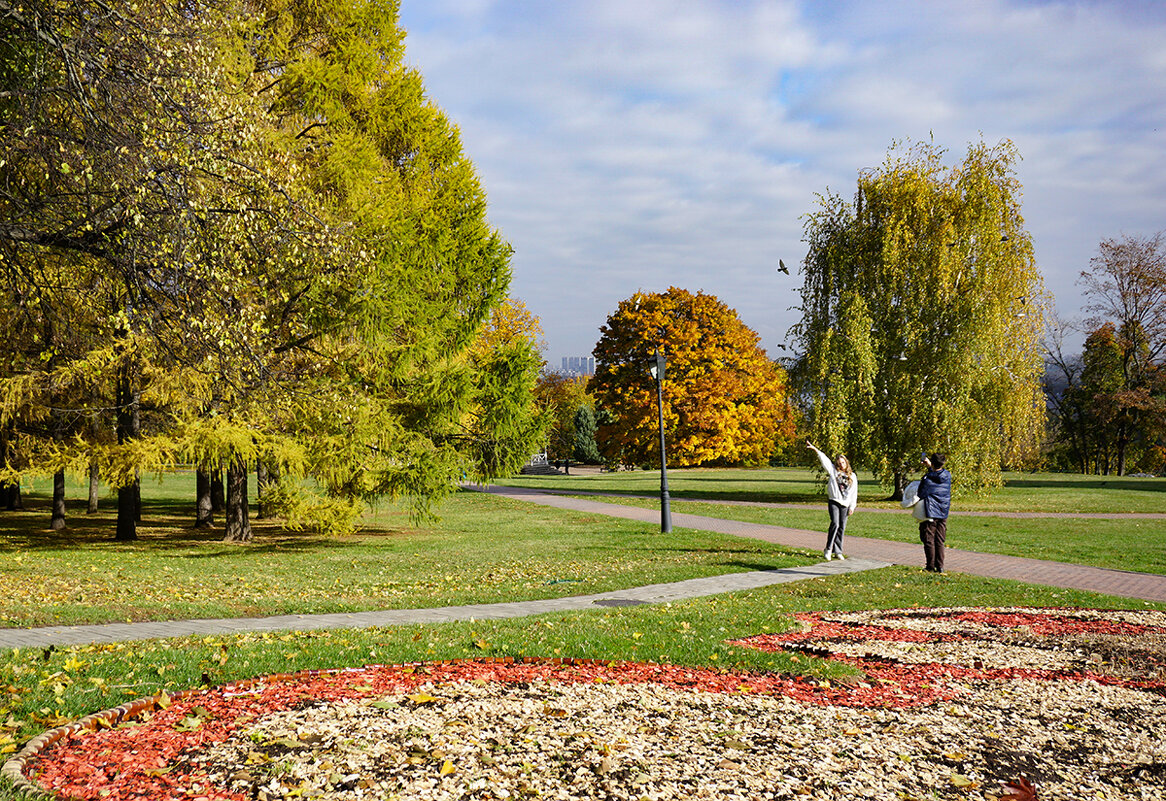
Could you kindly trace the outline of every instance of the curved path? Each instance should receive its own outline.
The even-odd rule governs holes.
[[[994,578],[1009,579],[1166,603],[1166,576],[947,548],[945,566],[947,570]],[[674,526],[704,530],[758,539],[813,551],[820,550],[824,539],[822,532],[743,522],[673,512],[671,516]],[[659,522],[659,511],[562,496],[549,492],[524,488],[486,486],[474,488],[481,491],[543,505],[647,522]],[[847,555],[899,564],[923,566],[922,545],[847,535],[845,547]]]
[[[246,632],[377,627],[477,619],[495,619],[600,607],[658,603],[884,567],[894,564],[919,565],[923,559],[920,545],[858,537],[846,538],[847,559],[779,570],[744,572],[565,598],[439,608],[245,618],[165,621],[0,630],[0,648],[63,646],[159,638],[220,635]],[[1166,576],[974,552],[948,548],[946,566],[951,571],[1091,591],[1166,603]],[[823,537],[821,532],[750,523],[673,512],[672,519],[675,526],[730,534],[815,551],[820,549]],[[659,511],[593,501],[540,490],[489,485],[472,489],[531,503],[651,523],[659,522]]]
[[[425,609],[407,609],[310,615],[285,615],[268,617],[166,621],[67,626],[21,629],[0,629],[0,648],[62,646],[196,635],[203,636],[261,631],[306,630],[377,627],[467,620],[498,619],[609,606],[630,606],[651,603],[660,603],[889,566],[889,562],[855,558],[793,568],[735,573],[639,587],[610,592],[550,599]]]
[[[952,512],[952,517],[994,517],[1024,519],[1126,519],[1166,519],[1166,513],[1138,512],[1119,513],[1059,512],[1019,512],[997,511],[958,510]],[[711,505],[742,506],[775,509],[788,509],[821,511],[823,507],[819,504],[731,500],[684,497],[674,495],[670,498],[674,502],[702,503]],[[599,491],[550,489],[531,491],[562,495],[651,500],[657,500],[659,495],[616,493]],[[862,513],[903,514],[902,508],[863,506]],[[503,489],[518,489],[507,487]]]

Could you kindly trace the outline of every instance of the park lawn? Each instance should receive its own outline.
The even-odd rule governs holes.
[[[5,693],[0,711],[0,741],[15,746],[47,728],[139,697],[281,672],[446,659],[510,656],[590,658],[663,662],[701,667],[769,671],[829,677],[850,674],[847,666],[791,653],[767,653],[730,645],[726,641],[755,634],[787,630],[794,625],[791,612],[947,606],[1071,606],[1166,610],[1166,605],[1067,590],[953,574],[937,576],[909,567],[891,567],[878,570],[816,579],[660,605],[555,613],[533,617],[383,628],[289,633],[261,633],[90,645],[56,649],[28,648],[0,652],[0,686]]]
[[[958,507],[966,510],[1083,513],[1166,512],[1166,478],[1147,478],[1048,473],[1005,473],[1003,487],[981,495],[959,494],[958,489],[958,469],[956,465],[955,473]],[[814,467],[794,468],[693,468],[668,470],[669,490],[672,498],[694,500],[724,500],[785,503],[821,503],[825,492]],[[659,471],[623,471],[594,475],[550,476],[520,476],[498,481],[504,485],[546,489],[623,494],[658,495],[660,488]],[[894,508],[898,504],[886,500],[890,489],[879,485],[871,473],[859,470],[860,505]]]
[[[113,542],[114,514],[112,508],[92,517],[71,509],[66,532],[50,532],[47,497],[28,493],[25,512],[0,512],[0,625],[9,627],[192,618],[256,616],[432,607],[562,597],[719,574],[806,564],[812,553],[714,533],[682,530],[661,538],[657,526],[584,513],[563,512],[475,492],[458,492],[440,507],[441,521],[415,525],[406,511],[389,505],[370,513],[361,534],[340,538],[285,531],[272,521],[256,521],[255,541],[247,546],[222,543],[222,529],[202,533],[191,528],[193,505],[180,495],[187,478],[180,476],[144,485],[143,521],[138,542]]]
[[[951,548],[1166,575],[1166,549],[1149,544],[1166,542],[1166,519],[1022,518],[960,516],[957,510],[948,521],[947,545]],[[674,512],[823,532],[823,539],[829,524],[825,503],[821,502],[821,510],[675,501],[670,506]],[[904,509],[896,513],[864,512],[861,505],[847,523],[846,535],[918,543],[918,522]],[[585,496],[588,500],[609,502],[646,508],[658,508],[659,501],[638,498]]]

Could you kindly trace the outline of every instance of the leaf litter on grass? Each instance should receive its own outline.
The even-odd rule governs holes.
[[[31,765],[41,786],[80,798],[123,798],[180,791],[225,799],[303,797],[346,800],[395,794],[410,798],[512,798],[537,795],[565,798],[812,797],[1026,799],[1034,787],[1038,797],[1064,799],[1146,799],[1166,795],[1166,683],[1159,677],[1129,675],[1129,663],[1110,671],[1112,660],[1082,646],[1081,637],[1155,638],[1166,632],[1166,616],[1161,612],[964,608],[803,614],[804,630],[745,638],[737,646],[787,648],[847,661],[863,671],[858,681],[830,682],[771,673],[745,673],[638,663],[466,661],[334,671],[202,691],[158,711],[130,737],[117,728],[69,738]],[[249,762],[257,742],[308,741],[312,744]],[[198,708],[208,712],[190,732],[174,730]],[[105,778],[94,784],[89,768]]]

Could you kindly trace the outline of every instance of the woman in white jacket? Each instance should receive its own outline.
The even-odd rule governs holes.
[[[833,558],[844,559],[842,551],[843,537],[848,517],[854,512],[857,502],[857,478],[846,457],[839,454],[833,464],[828,456],[807,440],[805,445],[816,453],[823,469],[828,474],[827,489],[828,507],[830,518],[830,524],[827,535],[826,546],[823,552],[824,558],[828,561]]]

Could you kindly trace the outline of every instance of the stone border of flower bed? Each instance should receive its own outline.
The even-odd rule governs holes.
[[[109,728],[147,712],[165,708],[169,703],[208,689],[241,690],[262,682],[287,682],[324,675],[341,673],[352,668],[334,668],[330,669],[312,669],[291,673],[270,674],[214,686],[183,690],[174,694],[164,692],[134,700],[118,706],[89,714],[72,723],[49,730],[33,738],[0,768],[0,776],[7,778],[21,791],[52,799],[56,796],[47,792],[24,774],[24,768],[44,751],[65,737],[83,730],[96,731],[102,727]],[[481,657],[477,658],[410,662],[391,666],[404,668],[437,667],[469,662],[477,664],[537,664],[567,666],[618,666],[630,663],[620,660],[562,657],[549,658],[529,657]],[[634,664],[656,664],[647,662]]]
[[[72,723],[49,730],[33,738],[16,754],[5,762],[0,771],[0,776],[7,778],[21,790],[46,797],[52,797],[24,775],[24,767],[43,751],[64,737],[84,730],[95,731],[103,726],[110,727],[128,719],[133,719],[143,712],[158,709],[164,702],[164,698],[177,699],[189,694],[189,690],[176,695],[160,694],[131,701],[116,707],[89,714]]]

